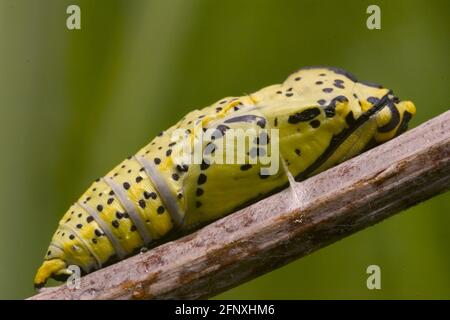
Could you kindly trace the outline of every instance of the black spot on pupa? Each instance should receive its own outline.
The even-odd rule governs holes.
[[[164,213],[165,209],[163,206],[159,206],[157,209],[157,213],[160,214]]]
[[[143,210],[146,206],[146,204],[144,200],[142,199],[141,198],[138,202],[139,205]]]
[[[173,180],[178,181],[179,179],[179,175],[177,173],[173,173],[175,174],[172,174],[172,178]]]
[[[80,218],[82,217],[82,214],[81,213],[77,215],[79,219]]]
[[[289,92],[288,92],[284,95],[287,97],[292,97],[293,95],[293,93]]]
[[[204,191],[203,189],[199,188],[197,188],[196,192],[196,196],[200,196],[203,195]]]
[[[375,105],[381,100],[375,97],[369,97],[368,96],[367,101],[373,105]]]
[[[282,91],[276,91],[276,94],[282,94]]]
[[[109,195],[113,196],[114,195],[114,191],[111,190],[109,193]]]
[[[274,126],[277,127],[278,125],[278,118],[275,118],[274,121]]]
[[[335,106],[337,102],[346,102],[348,101],[347,97],[346,97],[342,95],[339,95],[332,99],[332,100],[330,104],[331,105]]]
[[[95,220],[94,219],[92,216],[88,216],[86,219],[87,224],[88,223],[90,223]]]
[[[97,237],[99,237],[103,235],[103,234],[99,229],[95,229],[95,231],[94,232]]]
[[[297,81],[301,80],[301,77],[297,77],[293,80]]]
[[[323,83],[323,81],[316,81],[315,84],[318,85],[322,85]]]
[[[325,88],[321,90],[326,93],[331,93],[333,90],[333,88]]]
[[[137,230],[137,227],[134,225],[133,224],[130,228],[130,231],[133,232]]]
[[[196,208],[197,208],[201,207],[202,203],[200,201],[196,201]]]
[[[255,123],[261,128],[265,128],[266,124],[266,120],[263,118],[259,117],[259,120]]]
[[[93,238],[92,241],[95,245],[96,244],[98,243],[97,239]]]
[[[78,224],[77,223],[76,228],[81,229],[83,225],[82,224]]]
[[[126,190],[128,190],[130,188],[130,184],[128,182],[124,182],[123,184],[123,188]]]
[[[332,84],[337,88],[341,89],[345,89],[345,85],[344,87],[343,82],[342,80],[334,80],[336,81]],[[337,81],[341,81],[342,82],[337,82]]]
[[[103,210],[103,206],[100,204],[98,205],[97,206],[97,211],[101,212]]]
[[[327,102],[325,101],[327,100],[321,99],[317,101],[318,104],[322,106],[323,105]]]
[[[113,203],[114,199],[115,198],[110,198],[107,200],[107,204],[110,205]]]
[[[75,237],[72,233],[69,237],[69,239],[74,240],[75,238]]]
[[[212,138],[213,137],[217,139],[223,136],[228,129],[230,129],[230,127],[221,124],[217,126],[212,134]]]
[[[136,182],[137,183],[141,182],[143,179],[141,176],[137,176],[135,180]]]
[[[320,115],[320,110],[317,108],[310,108],[298,113],[289,116],[288,121],[291,124],[296,124],[300,122],[306,121],[310,121],[311,120],[319,115]]]
[[[198,178],[197,183],[199,185],[200,185],[204,184],[207,180],[207,176],[205,174],[201,173]]]
[[[125,215],[123,215],[125,214],[120,212],[118,211],[117,210],[116,215],[117,219],[121,219],[124,218]]]
[[[299,149],[295,149],[295,153],[299,156],[301,155],[301,150]]]
[[[144,197],[145,199],[149,199],[150,198],[155,199],[157,198],[157,194],[155,192],[151,192],[145,191],[144,193]]]
[[[175,143],[177,142],[172,142],[167,145],[170,147],[171,147],[177,144]]]
[[[113,220],[111,223],[113,227],[118,228],[119,226],[120,225],[118,220]]]
[[[201,170],[205,170],[209,168],[210,164],[206,163],[205,160],[202,160],[202,162],[200,166]]]
[[[154,158],[154,162],[157,166],[158,165],[161,163],[161,159],[159,158]]]
[[[169,157],[172,153],[172,149],[168,149],[166,152],[166,156]]]
[[[245,164],[241,166],[240,169],[242,171],[246,171],[248,170],[253,166],[249,164]]]
[[[176,168],[179,172],[188,172],[189,166],[185,164],[181,165],[177,165]]]
[[[318,128],[320,125],[320,121],[318,120],[314,120],[310,122],[311,127],[314,128]]]

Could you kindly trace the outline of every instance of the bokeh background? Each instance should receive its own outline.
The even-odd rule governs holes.
[[[60,216],[94,179],[145,144],[157,133],[175,122],[191,109],[205,106],[227,95],[240,95],[283,80],[289,74],[302,66],[323,64],[342,67],[356,74],[359,78],[379,82],[393,89],[402,98],[408,98],[416,103],[419,112],[411,125],[417,125],[449,109],[450,58],[450,2],[446,0],[361,1],[191,0],[120,1],[0,0],[0,218],[0,298],[24,298],[33,294],[32,280]],[[450,194],[446,193],[412,208],[390,219],[284,267],[224,293],[216,298],[307,298],[450,298]],[[382,290],[370,291],[366,288],[366,267],[371,264],[380,265],[382,273]],[[68,4],[79,4],[82,12],[82,30],[70,31],[65,28]],[[366,29],[366,9],[369,4],[378,4],[382,11],[382,30]]]

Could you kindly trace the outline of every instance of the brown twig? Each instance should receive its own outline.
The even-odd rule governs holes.
[[[69,289],[64,285],[46,290],[30,299],[192,299],[210,297],[290,262],[382,220],[411,206],[449,189],[450,185],[450,110],[391,141],[318,175],[211,224],[194,233],[123,261],[83,277],[80,289]]]

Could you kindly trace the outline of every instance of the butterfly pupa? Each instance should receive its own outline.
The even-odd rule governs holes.
[[[219,218],[287,186],[289,174],[298,181],[308,178],[404,132],[415,113],[415,105],[409,101],[401,101],[392,91],[377,84],[359,81],[349,72],[334,67],[306,67],[292,74],[282,83],[269,86],[248,95],[224,98],[203,109],[190,112],[172,127],[162,132],[133,156],[126,159],[100,179],[96,180],[76,202],[69,208],[60,221],[34,281],[36,287],[42,287],[50,277],[61,280],[71,274],[69,266],[76,265],[86,274],[136,253],[142,248],[164,240],[170,232],[189,230]],[[218,147],[238,130],[256,133],[247,143],[240,163],[216,163],[207,158],[228,156],[238,148],[227,141],[222,149]],[[251,160],[264,155],[273,157],[282,163],[276,172],[264,173],[263,163]],[[179,153],[194,146],[200,146],[203,151],[198,161],[188,161]],[[202,134],[210,131],[214,133],[209,141],[200,139]]]

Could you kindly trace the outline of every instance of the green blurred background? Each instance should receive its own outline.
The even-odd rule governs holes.
[[[322,64],[342,67],[356,74],[359,78],[379,82],[393,89],[402,98],[408,98],[416,103],[418,114],[413,122],[415,126],[447,110],[449,106],[450,58],[450,1],[366,1],[184,0],[130,1],[0,0],[0,129],[1,149],[0,216],[0,298],[24,298],[33,294],[32,280],[60,216],[94,179],[143,146],[157,133],[175,122],[191,109],[205,106],[227,95],[240,95],[283,80],[289,74],[302,66]],[[450,298],[450,193],[434,198],[386,221],[282,268],[222,294],[217,298]],[[366,288],[366,267],[371,264],[380,265],[382,273],[382,290],[370,291]],[[82,12],[82,30],[70,31],[65,28],[68,4],[79,4]],[[366,29],[366,9],[369,4],[379,4],[382,14],[382,30]]]

